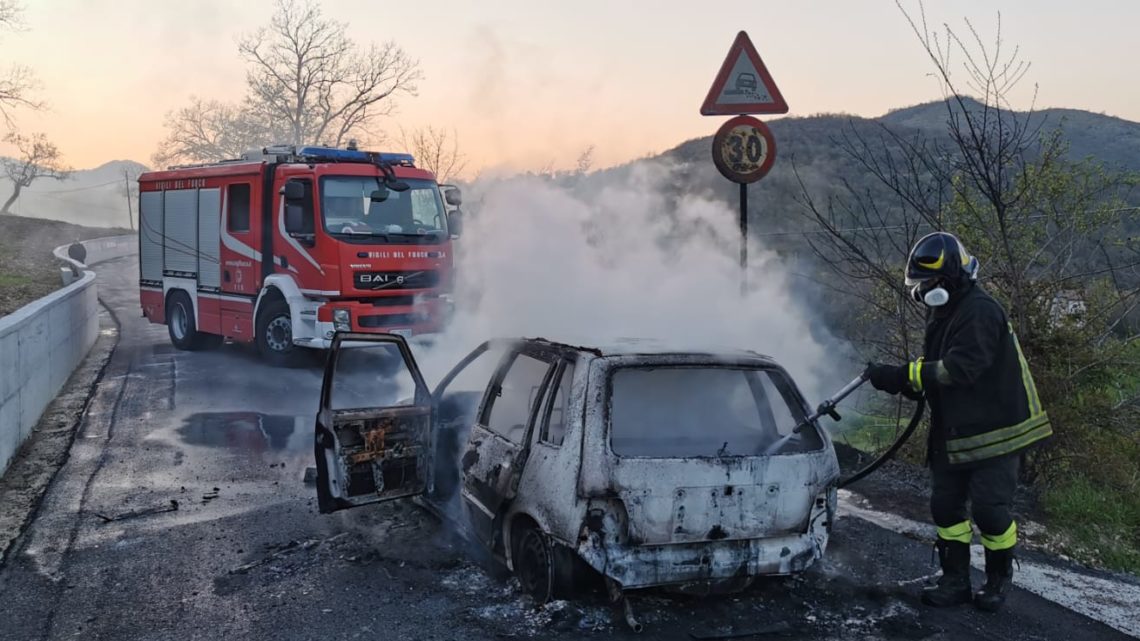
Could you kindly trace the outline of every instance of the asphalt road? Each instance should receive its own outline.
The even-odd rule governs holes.
[[[139,313],[134,258],[101,265],[100,291],[119,321],[122,335],[66,462],[0,575],[0,640],[84,639],[372,639],[633,638],[614,611],[599,597],[535,609],[512,585],[482,570],[450,529],[408,502],[324,515],[317,514],[313,487],[301,481],[311,461],[311,429],[320,377],[319,368],[280,370],[261,364],[252,350],[230,345],[211,352],[179,353],[170,346],[163,326],[150,326]],[[859,639],[1116,640],[1130,637],[1023,590],[1015,590],[1004,614],[992,617],[967,607],[943,612],[922,607],[915,596],[923,579],[933,573],[929,546],[854,517],[839,518],[826,559],[801,578],[763,581],[746,592],[732,596],[676,597],[652,592],[634,596],[634,608],[646,626],[643,638],[672,639],[783,627],[782,639]]]

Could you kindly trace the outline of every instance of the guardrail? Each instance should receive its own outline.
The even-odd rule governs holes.
[[[97,263],[137,252],[137,235],[93,239],[82,243],[87,254],[83,263],[69,258],[67,245],[56,248],[52,254],[71,266],[63,269],[65,287],[33,302],[0,319],[0,475],[4,472],[12,458],[34,427],[47,405],[51,402],[93,345],[98,335],[98,303],[95,275],[88,267]]]

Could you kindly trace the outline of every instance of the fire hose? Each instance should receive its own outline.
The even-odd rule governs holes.
[[[923,416],[925,407],[924,399],[920,399],[916,406],[914,413],[907,426],[889,448],[865,466],[850,476],[839,481],[838,487],[842,488],[860,480],[872,473],[893,457],[906,441],[912,436]],[[841,418],[836,409],[837,405],[865,383],[869,378],[865,372],[851,381],[832,396],[822,402],[814,413],[810,415],[797,425],[789,436],[797,434],[804,428],[824,416],[829,416],[838,422]]]

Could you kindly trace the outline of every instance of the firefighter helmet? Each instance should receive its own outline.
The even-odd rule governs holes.
[[[907,286],[912,287],[938,279],[952,286],[968,280],[976,280],[980,262],[967,251],[959,239],[950,233],[942,232],[935,232],[921,238],[911,251],[907,262],[905,280]]]

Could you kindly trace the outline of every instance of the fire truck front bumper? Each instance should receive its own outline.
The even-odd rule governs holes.
[[[315,322],[310,325],[314,332],[294,332],[294,343],[299,346],[320,349],[329,348],[335,331],[348,331],[368,333],[392,333],[420,342],[429,341],[444,330],[454,306],[449,296],[438,296],[419,299],[413,305],[401,306],[385,306],[366,301],[332,301],[321,304],[315,309]]]

